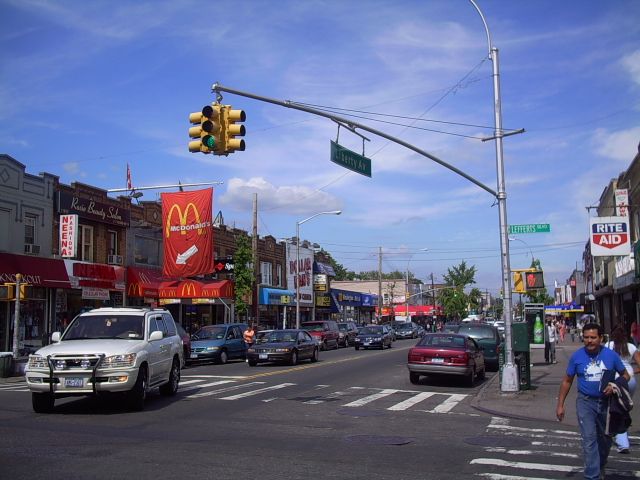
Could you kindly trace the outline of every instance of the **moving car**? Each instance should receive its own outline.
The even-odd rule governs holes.
[[[244,359],[246,354],[246,346],[243,337],[243,333],[247,329],[247,325],[242,323],[236,323],[232,324],[220,324],[204,326],[191,336],[191,354],[187,363],[206,361],[224,364],[231,359]]]
[[[355,338],[358,332],[358,328],[354,321],[349,321],[345,322],[338,322],[339,334],[339,343],[345,347],[349,347],[355,343]]]
[[[51,339],[53,343],[38,350],[29,357],[25,372],[27,385],[32,394],[32,405],[35,412],[46,413],[53,410],[56,398],[71,396],[81,396],[120,393],[124,393],[132,410],[143,410],[148,390],[158,386],[162,395],[173,395],[177,392],[180,379],[180,369],[183,362],[183,345],[170,312],[162,309],[137,308],[100,308],[88,311],[76,316],[63,333],[53,332]]]
[[[476,378],[485,378],[485,363],[482,349],[473,338],[463,335],[448,333],[428,333],[413,347],[409,350],[408,355],[407,367],[409,371],[409,377],[412,384],[418,384],[421,375],[436,375],[459,376],[464,377],[468,386],[473,386]]]
[[[456,333],[469,336],[475,340],[482,348],[487,366],[496,371],[499,366],[498,354],[499,348],[502,342],[502,336],[495,326],[478,323],[466,323],[459,326]]]
[[[319,358],[319,346],[316,340],[304,330],[292,329],[284,330],[273,330],[263,333],[257,338],[256,343],[247,350],[247,359],[249,366],[255,366],[259,363],[264,362],[286,362],[292,365],[296,365],[298,361],[308,359],[312,362],[317,362]]]
[[[319,343],[321,350],[327,350],[330,346],[335,349],[339,349],[339,330],[337,322],[329,320],[323,321],[314,321],[302,323],[301,328],[309,332],[310,335],[316,339]]]
[[[407,322],[403,323],[395,323],[395,333],[397,339],[408,339],[406,338],[414,339],[419,337],[418,329],[418,325],[413,322]]]
[[[361,327],[355,340],[355,349],[358,350],[361,348],[367,349],[368,348],[377,348],[384,349],[386,347],[391,348],[392,344],[392,337],[390,329],[387,325],[368,325],[370,326]]]

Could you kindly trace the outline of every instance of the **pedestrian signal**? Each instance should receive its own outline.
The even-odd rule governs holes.
[[[527,272],[524,274],[525,278],[525,287],[526,291],[530,291],[537,290],[545,288],[543,276],[543,271],[536,271],[534,272]]]

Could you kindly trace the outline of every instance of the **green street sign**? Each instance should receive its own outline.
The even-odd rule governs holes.
[[[521,225],[509,225],[509,233],[512,234],[540,233],[550,233],[550,224],[525,224]]]
[[[330,159],[332,162],[337,164],[352,171],[368,177],[372,177],[371,170],[371,159],[365,157],[345,148],[333,141],[331,141],[331,155]]]

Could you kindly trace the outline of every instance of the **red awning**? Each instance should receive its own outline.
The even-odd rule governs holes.
[[[162,282],[159,287],[159,298],[233,298],[233,283],[227,280],[217,281],[210,281],[186,279],[187,280],[175,280]]]
[[[5,253],[0,253],[0,283],[15,283],[15,273],[20,273],[23,281],[35,286],[66,289],[71,288],[71,286],[63,260]]]
[[[159,288],[161,283],[166,280],[161,270],[143,267],[127,267],[127,295],[131,297],[159,297]]]

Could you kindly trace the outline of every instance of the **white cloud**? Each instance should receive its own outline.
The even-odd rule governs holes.
[[[627,70],[631,77],[632,81],[639,85],[640,85],[640,50],[636,50],[636,51],[623,57],[621,61],[623,67]]]
[[[595,133],[593,143],[597,153],[603,156],[620,162],[626,166],[634,157],[638,150],[638,144],[640,141],[640,127],[633,128],[616,132],[609,132],[603,129],[598,129]]]
[[[67,162],[62,164],[62,167],[67,174],[78,174],[80,171],[80,164],[77,162]]]

